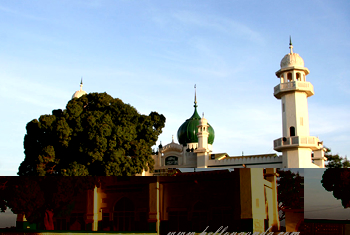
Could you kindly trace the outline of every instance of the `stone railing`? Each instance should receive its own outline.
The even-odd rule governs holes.
[[[284,137],[274,140],[274,148],[275,150],[279,150],[284,148],[297,147],[309,147],[314,150],[319,149],[322,145],[317,137],[309,136],[295,136],[291,137]]]
[[[308,96],[312,96],[314,94],[314,90],[313,86],[310,82],[306,82],[294,81],[292,82],[290,82],[282,83],[274,87],[274,94],[276,98],[280,98],[281,94],[279,93],[284,92],[297,90],[301,91],[305,91],[306,92]]]
[[[221,160],[209,160],[208,168],[209,167],[239,167],[243,167],[244,164],[247,168],[254,167],[264,167],[264,165],[269,165],[267,166],[272,167],[271,164],[272,166],[277,168],[282,167],[282,157],[279,157],[275,155],[260,155],[262,156],[257,155],[253,155],[251,156],[243,156],[231,157],[227,157]]]

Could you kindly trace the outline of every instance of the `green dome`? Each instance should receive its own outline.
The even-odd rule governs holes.
[[[197,105],[194,105],[195,109],[193,115],[182,124],[179,128],[177,134],[178,142],[184,146],[185,146],[189,143],[198,143],[198,136],[197,138],[198,129],[197,127],[200,123],[201,118],[197,112]],[[208,131],[209,131],[208,144],[213,144],[215,136],[215,134],[214,130],[210,124],[208,123],[209,126]]]

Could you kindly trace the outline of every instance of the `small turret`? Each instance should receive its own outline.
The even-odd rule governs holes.
[[[210,151],[208,145],[208,138],[210,134],[209,131],[209,127],[207,119],[204,118],[204,112],[200,121],[200,124],[197,126],[198,130],[197,134],[198,140],[198,149],[194,151],[197,152],[208,152]]]

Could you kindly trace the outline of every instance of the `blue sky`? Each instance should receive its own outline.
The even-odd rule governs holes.
[[[217,1],[203,0],[199,1],[107,0],[14,1],[2,0],[0,6],[0,106],[2,111],[0,129],[0,175],[16,175],[19,164],[24,160],[23,145],[26,123],[44,114],[49,114],[53,109],[64,108],[74,92],[79,89],[80,77],[84,78],[84,90],[88,92],[105,92],[132,105],[142,114],[149,114],[152,110],[161,113],[168,119],[160,139],[163,144],[169,143],[179,127],[193,113],[194,84],[197,84],[198,112],[203,113],[215,130],[214,152],[226,152],[231,155],[273,153],[273,140],[282,136],[280,101],[274,98],[273,89],[279,82],[275,74],[284,55],[288,53],[289,34],[291,35],[295,52],[300,54],[310,72],[306,79],[314,85],[315,95],[309,98],[310,135],[319,137],[335,153],[346,155],[350,153],[350,116],[349,91],[350,7],[350,1]]]
[[[323,173],[325,169],[308,169],[304,171],[304,189],[305,187],[304,198],[305,202],[304,217],[308,219],[323,219],[346,220],[350,220],[350,208],[343,208],[341,201],[336,199],[333,195],[333,193],[325,190],[321,183]]]

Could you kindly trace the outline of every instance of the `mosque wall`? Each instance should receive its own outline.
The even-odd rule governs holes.
[[[209,225],[208,231],[215,231],[221,226],[228,226],[228,231],[265,231],[269,225],[274,223],[272,213],[273,198],[272,183],[264,177],[264,169],[236,169],[231,172],[226,170],[218,171],[184,173],[174,177],[107,177],[108,181],[101,185],[97,190],[97,194],[95,198],[93,189],[83,193],[75,203],[73,211],[68,215],[54,216],[54,224],[55,230],[90,231],[94,230],[94,220],[98,225],[95,231],[121,231],[156,232],[158,204],[159,208],[160,228],[162,232],[186,231],[201,232]],[[96,204],[97,210],[93,210]]]

